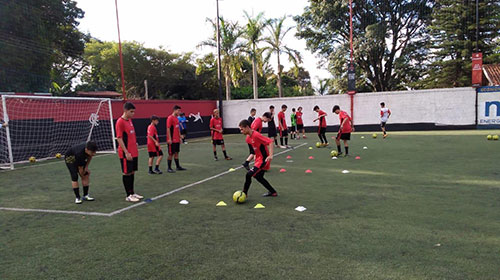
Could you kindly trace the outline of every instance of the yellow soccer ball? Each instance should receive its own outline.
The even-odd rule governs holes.
[[[330,154],[332,158],[333,157],[337,157],[338,156],[338,152],[334,150],[332,150]]]
[[[371,136],[375,139],[377,138],[377,134],[375,133]]]
[[[487,138],[487,140],[492,140],[493,138],[493,136],[492,135],[488,135]]]
[[[29,158],[29,162],[33,163],[36,162],[36,158],[32,156]]]
[[[495,140],[499,140],[499,135],[493,135],[492,139]]]
[[[316,145],[317,148],[319,148],[323,145],[319,142],[317,142]]]
[[[61,153],[58,153],[54,156],[58,159],[60,159],[62,157]]]
[[[245,202],[246,198],[246,194],[244,192],[240,191],[236,191],[233,195],[233,201],[237,203],[241,203]]]

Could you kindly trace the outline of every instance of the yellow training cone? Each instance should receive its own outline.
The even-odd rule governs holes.
[[[237,169],[231,168],[230,167],[229,172],[232,172],[236,170]]]
[[[217,203],[216,206],[219,206],[217,207],[222,206],[227,206],[227,204],[223,201],[221,201]]]
[[[254,208],[257,209],[261,209],[265,208],[265,206],[259,203],[257,204],[256,204]]]

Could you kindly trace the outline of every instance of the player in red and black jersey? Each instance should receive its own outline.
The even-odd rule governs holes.
[[[319,120],[318,131],[318,136],[320,139],[322,146],[327,146],[329,145],[328,141],[326,137],[326,131],[327,127],[326,118],[327,114],[324,111],[320,110],[319,106],[314,106],[313,110],[318,113],[318,117],[313,121],[315,122]]]
[[[288,129],[286,121],[285,113],[287,109],[287,105],[282,104],[281,109],[282,110],[278,113],[278,117],[280,138],[280,148],[290,148],[290,146],[288,146]],[[285,140],[285,145],[283,145],[283,140]]]
[[[154,115],[151,118],[151,122],[147,130],[147,147],[149,155],[148,166],[149,164],[149,174],[162,174],[159,168],[161,161],[163,157],[163,153],[161,149],[160,142],[156,126],[157,126],[159,122],[159,118]],[[153,171],[153,163],[155,157],[157,157],[155,169]]]
[[[232,160],[232,158],[228,156],[226,150],[224,141],[223,136],[223,122],[219,115],[219,111],[218,109],[214,109],[213,114],[213,116],[210,121],[210,128],[212,140],[214,158],[216,162],[218,160],[216,148],[217,145],[221,145],[224,156],[226,160]]]
[[[302,131],[303,138],[307,138],[305,134],[304,124],[303,122],[303,118],[302,107],[298,107],[296,114],[297,132],[298,139],[300,139],[300,132]]]
[[[335,105],[332,110],[333,112],[334,113],[339,115],[340,124],[339,131],[336,138],[337,149],[340,156],[342,153],[341,151],[340,140],[343,140],[345,149],[345,156],[348,156],[349,150],[349,146],[348,141],[349,141],[351,137],[351,133],[352,131],[353,133],[354,129],[352,122],[352,118],[344,111],[340,110],[340,107],[337,105]]]
[[[167,133],[168,155],[168,168],[167,172],[172,173],[176,173],[172,168],[172,158],[174,158],[176,165],[176,171],[182,171],[187,170],[180,166],[179,159],[180,146],[181,138],[180,134],[179,121],[177,117],[181,114],[181,107],[176,105],[173,108],[173,113],[168,117],[166,127],[167,125]]]
[[[262,196],[277,197],[277,192],[264,177],[265,172],[270,169],[270,165],[273,158],[273,144],[271,139],[261,135],[259,132],[255,131],[250,127],[251,125],[247,120],[243,120],[239,123],[239,127],[242,134],[246,135],[246,143],[252,146],[255,152],[255,163],[252,169],[247,172],[243,190],[243,191],[248,197],[248,191],[251,184],[252,177],[254,177],[269,191]]]
[[[116,127],[116,133],[117,141],[119,145],[118,152],[122,169],[123,176],[122,177],[123,183],[127,196],[125,201],[136,202],[144,197],[134,192],[134,175],[138,168],[138,150],[135,130],[132,121],[132,119],[135,113],[135,107],[131,102],[126,102],[123,107],[124,111],[122,116],[117,120]]]
[[[253,130],[258,132],[261,133],[263,128],[263,122],[269,122],[271,119],[272,114],[269,112],[265,112],[262,116],[255,119],[251,124],[252,131]],[[249,155],[246,160],[242,165],[245,169],[250,170],[249,165],[250,161],[254,158],[255,152],[253,149],[252,145],[248,144],[249,148]]]

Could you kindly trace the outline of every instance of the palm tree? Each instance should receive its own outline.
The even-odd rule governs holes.
[[[249,55],[250,59],[252,63],[252,73],[253,89],[254,99],[258,99],[258,89],[257,66],[257,57],[263,53],[259,50],[257,45],[263,40],[262,34],[269,21],[265,19],[262,12],[256,16],[252,17],[245,11],[244,13],[248,21],[245,28],[244,32],[244,36],[247,40],[246,45],[246,50]]]
[[[282,18],[276,19],[271,20],[269,26],[268,24],[268,29],[271,35],[264,39],[266,43],[270,45],[270,52],[276,54],[277,58],[278,65],[277,70],[277,85],[278,89],[279,97],[283,97],[283,94],[281,80],[282,75],[283,67],[280,60],[280,55],[283,54],[287,55],[290,62],[292,62],[296,67],[300,63],[302,63],[302,58],[299,51],[290,48],[284,45],[284,39],[288,32],[295,27],[291,27],[285,28],[284,23],[287,17],[283,16]]]
[[[242,66],[241,54],[244,44],[240,40],[243,33],[242,29],[237,22],[225,21],[221,16],[220,21],[221,51],[221,66],[225,80],[226,94],[226,100],[231,100],[231,84],[238,86],[238,82],[241,76]],[[206,19],[213,25],[214,31],[214,36],[208,40],[201,42],[197,47],[208,46],[217,48],[217,41],[216,22],[210,19]]]

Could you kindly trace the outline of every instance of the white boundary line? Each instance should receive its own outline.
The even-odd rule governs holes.
[[[25,212],[39,212],[46,213],[69,214],[81,215],[96,216],[100,216],[111,217],[137,207],[138,207],[148,203],[144,201],[139,202],[124,208],[119,209],[110,213],[92,212],[77,211],[61,210],[39,209],[16,208],[0,207],[0,210],[12,211]],[[149,199],[152,201],[160,199],[186,189],[203,183],[217,178],[226,175],[235,171],[225,171],[223,172],[201,180],[178,188],[173,190],[156,196]],[[294,150],[308,144],[309,143],[303,143],[291,149],[288,149],[275,154],[277,156]],[[242,166],[237,166],[239,167],[233,168],[236,170],[243,168]]]

